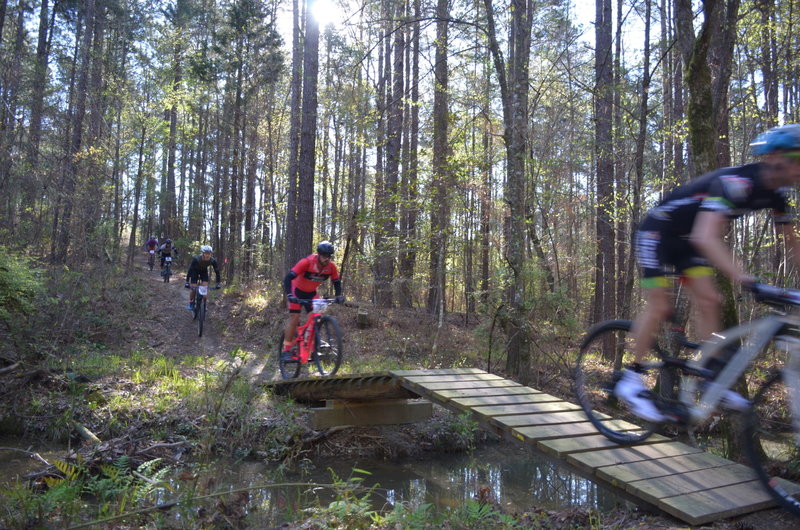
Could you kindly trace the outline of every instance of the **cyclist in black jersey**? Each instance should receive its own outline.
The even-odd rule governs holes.
[[[208,285],[210,276],[207,268],[212,267],[216,275],[216,289],[220,289],[221,283],[220,273],[217,262],[213,255],[213,250],[211,246],[204,244],[201,248],[201,254],[193,257],[192,261],[187,272],[185,284],[185,288],[191,288],[187,309],[191,311],[194,310],[194,303],[196,296],[196,291],[198,283]]]
[[[675,270],[684,278],[694,309],[694,320],[699,340],[706,340],[721,328],[721,296],[715,284],[713,266],[735,282],[749,284],[755,280],[734,259],[723,239],[730,221],[750,212],[771,208],[777,233],[784,238],[788,251],[800,266],[800,244],[794,231],[795,219],[787,204],[788,188],[800,182],[800,125],[787,125],[764,132],[751,146],[754,154],[761,157],[759,162],[742,166],[719,169],[700,176],[666,195],[660,203],[649,212],[639,227],[634,240],[637,261],[642,270],[642,285],[645,298],[644,310],[635,319],[633,329],[635,363],[624,370],[614,392],[635,414],[649,421],[662,421],[667,418],[655,407],[642,382],[639,364],[653,343],[656,332],[673,310],[668,272]],[[749,402],[730,389],[723,397],[722,406],[740,410],[748,406]],[[717,374],[725,365],[725,359],[709,359],[705,367]]]

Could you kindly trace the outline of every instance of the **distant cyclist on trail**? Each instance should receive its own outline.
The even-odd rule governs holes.
[[[335,251],[333,244],[328,241],[321,241],[317,247],[317,252],[301,259],[286,275],[283,280],[284,292],[287,298],[290,317],[285,329],[284,336],[282,359],[287,360],[292,357],[291,349],[293,345],[302,307],[300,301],[311,300],[319,297],[317,290],[320,284],[330,278],[334,288],[337,303],[343,303],[341,282],[337,267],[332,261],[332,257]]]
[[[152,250],[154,251],[158,249],[158,240],[156,236],[155,235],[151,235],[149,239],[146,242],[144,246],[145,250],[149,251]]]
[[[645,306],[634,322],[632,330],[635,360],[632,366],[626,367],[613,393],[627,405],[634,414],[648,421],[659,422],[668,419],[655,405],[642,380],[640,364],[653,344],[655,333],[668,318],[672,310],[671,292],[667,273],[674,268],[684,279],[694,307],[694,320],[699,340],[706,340],[721,329],[721,295],[715,285],[713,265],[734,282],[750,285],[756,280],[736,262],[724,240],[730,221],[750,212],[771,208],[776,231],[786,242],[787,251],[800,267],[800,244],[795,232],[795,219],[787,204],[790,187],[800,183],[800,125],[784,125],[761,134],[751,146],[753,153],[761,157],[759,162],[737,167],[723,168],[704,174],[672,191],[644,218],[635,236],[636,259],[642,270],[641,284],[644,290]],[[748,407],[750,402],[731,389],[722,394],[722,407],[739,410]],[[728,360],[719,355],[706,361],[705,368],[718,375]]]
[[[193,257],[187,273],[185,288],[191,288],[189,302],[187,309],[191,311],[194,310],[194,305],[196,294],[196,289],[199,281],[203,285],[208,285],[210,276],[207,268],[212,267],[216,275],[216,288],[220,289],[221,283],[219,268],[216,260],[213,256],[213,250],[211,246],[204,244],[201,248],[201,254]]]
[[[174,256],[176,259],[178,255],[178,251],[176,247],[174,247],[171,239],[166,239],[165,243],[159,248],[158,252],[160,256],[160,265],[162,269],[164,268],[165,258]]]

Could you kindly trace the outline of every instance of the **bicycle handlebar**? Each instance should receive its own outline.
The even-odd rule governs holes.
[[[784,308],[787,306],[800,306],[800,290],[795,289],[783,288],[761,283],[755,282],[746,287],[753,293],[753,295],[756,301],[775,307]]]

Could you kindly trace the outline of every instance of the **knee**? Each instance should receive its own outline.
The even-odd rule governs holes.
[[[704,313],[709,312],[717,312],[722,303],[722,295],[718,292],[714,290],[709,290],[697,294],[694,301],[698,310]]]
[[[665,297],[664,298],[658,297],[648,301],[646,311],[652,319],[660,321],[665,321],[670,318],[673,310],[673,305],[670,299]]]

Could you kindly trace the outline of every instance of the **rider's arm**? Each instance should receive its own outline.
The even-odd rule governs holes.
[[[334,280],[332,280],[332,282],[335,292],[335,296],[339,297],[340,296],[342,291],[341,280],[342,279],[338,278]]]
[[[733,281],[745,283],[753,282],[753,277],[745,273],[736,263],[731,252],[724,241],[724,234],[727,230],[729,225],[727,216],[721,212],[710,210],[701,210],[697,214],[690,237],[690,242],[714,266]]]
[[[291,269],[284,278],[283,283],[284,293],[288,296],[292,291],[292,283],[293,279],[297,277],[297,274]]]
[[[218,286],[221,282],[220,274],[218,265],[216,259],[212,259],[212,264],[214,271],[216,275],[216,282]]]

